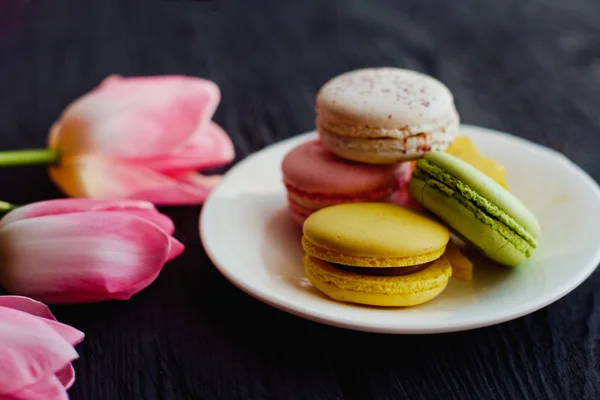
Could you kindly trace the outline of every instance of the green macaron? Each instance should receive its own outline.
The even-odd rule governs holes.
[[[537,248],[541,231],[539,223],[534,214],[515,196],[491,178],[461,159],[444,152],[430,152],[418,160],[409,187],[411,194],[418,203],[441,219],[461,237],[479,249],[491,259],[508,266],[517,266],[528,260]]]

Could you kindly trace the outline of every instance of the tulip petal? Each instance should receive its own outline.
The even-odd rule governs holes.
[[[171,236],[175,230],[175,227],[172,221],[169,217],[165,215],[155,211],[141,210],[127,210],[127,214],[134,215],[153,223],[162,229],[166,233]]]
[[[31,315],[11,308],[0,306],[0,361],[0,395],[12,394],[46,379],[57,371],[60,371],[79,356],[73,347],[40,318]]]
[[[57,199],[31,203],[20,207],[12,211],[0,220],[0,228],[18,220],[49,215],[58,215],[78,212],[111,211],[125,212],[129,214],[138,216],[156,224],[168,234],[171,235],[174,231],[174,225],[170,218],[165,215],[158,212],[153,204],[149,202],[136,200],[114,200],[116,201],[92,199],[68,198],[66,199]]]
[[[14,221],[41,216],[65,214],[76,212],[95,211],[121,211],[147,213],[154,213],[158,214],[154,205],[150,202],[126,200],[117,201],[113,201],[93,199],[68,198],[66,199],[56,199],[31,203],[17,208],[9,213],[0,220],[0,228]]]
[[[50,326],[59,334],[73,346],[74,346],[82,342],[84,338],[84,333],[66,324],[61,323],[57,321],[49,320],[44,320],[45,323]]]
[[[154,223],[126,213],[101,211],[92,213],[75,213],[40,217],[14,222],[0,230],[0,242],[5,244],[3,250],[8,263],[3,266],[0,282],[9,292],[26,295],[47,303],[70,303],[100,301],[112,299],[126,300],[151,283],[161,270],[171,251],[171,238]]]
[[[221,179],[221,175],[214,175],[208,176],[197,173],[187,173],[187,174],[164,178],[171,180],[172,184],[168,191],[163,191],[158,188],[154,188],[144,191],[139,191],[134,198],[145,199],[156,204],[170,205],[175,204],[200,204],[207,198],[213,188],[217,186]]]
[[[169,254],[167,258],[167,261],[169,261],[176,258],[177,257],[181,254],[182,254],[185,249],[185,247],[182,243],[177,240],[173,238],[170,238],[170,242],[171,246]]]
[[[23,296],[11,296],[8,295],[4,296],[0,296],[0,306],[10,308],[17,310],[22,311],[35,316],[56,321],[56,319],[53,315],[48,307],[44,304],[40,302],[30,298]]]
[[[128,200],[143,200],[151,202],[157,205],[189,205],[202,203],[219,180],[220,176],[204,176],[193,173],[175,177],[164,175],[150,169],[112,160],[94,156],[82,156],[65,159],[61,168],[53,168],[49,170],[51,179],[59,186],[64,193],[71,197],[83,197],[101,199]]]
[[[235,154],[233,143],[225,131],[218,125],[211,121],[209,125],[203,130],[197,130],[195,134],[186,142],[168,154],[153,158],[136,160],[137,164],[162,173],[172,175],[187,172],[215,168],[223,166],[233,161]]]
[[[73,366],[69,364],[55,374],[58,379],[64,387],[65,389],[69,389],[74,384],[75,380],[75,372]]]
[[[53,375],[51,375],[33,384],[25,387],[14,393],[8,394],[7,397],[2,397],[3,400],[68,400],[69,398],[67,394],[66,389],[58,378]]]
[[[117,76],[111,76],[108,81],[76,100],[68,107],[53,128],[50,137],[50,147],[59,149],[62,154],[80,154],[88,152],[99,152],[127,158],[150,157],[166,153],[185,141],[198,129],[203,129],[209,122],[220,100],[220,92],[218,86],[210,81],[194,77],[173,75],[169,76],[137,77],[122,78]]]
[[[0,296],[0,306],[10,308],[28,313],[34,316],[39,317],[73,346],[79,343],[84,339],[84,333],[68,325],[58,322],[45,304],[27,297],[21,296]]]

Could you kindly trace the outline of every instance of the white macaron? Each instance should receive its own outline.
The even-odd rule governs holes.
[[[366,163],[379,164],[395,163],[415,159],[430,151],[443,151],[452,143],[458,132],[459,116],[455,107],[453,95],[444,84],[430,76],[414,71],[397,68],[371,68],[347,72],[332,79],[325,84],[318,93],[316,105],[316,126],[321,141],[325,147],[342,158]]]

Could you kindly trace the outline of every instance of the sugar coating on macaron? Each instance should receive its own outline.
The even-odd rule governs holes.
[[[459,118],[451,92],[444,84],[432,77],[415,71],[396,68],[370,68],[348,72],[331,79],[319,91],[316,108],[317,116],[316,120],[317,130],[325,146],[342,157],[358,161],[373,163],[389,163],[414,159],[429,151],[444,150],[451,144],[458,132]]]
[[[350,202],[387,200],[398,188],[398,178],[396,174],[396,167],[392,165],[371,165],[358,163],[340,158],[323,147],[319,140],[315,139],[297,146],[285,156],[281,167],[284,181],[288,194],[289,209],[295,221],[301,224],[308,215],[319,209],[330,205]]]

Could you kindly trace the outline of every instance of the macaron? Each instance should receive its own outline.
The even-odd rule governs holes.
[[[335,155],[323,147],[319,140],[315,139],[304,143],[296,147],[286,154],[281,165],[283,181],[287,191],[289,212],[292,218],[300,226],[308,216],[315,211],[331,205],[353,202],[368,202],[387,201],[398,188],[398,179],[396,175],[396,167],[392,165],[375,165],[363,164],[343,159]]]
[[[303,226],[302,244],[306,253],[303,259],[306,276],[315,288],[336,301],[387,307],[412,306],[426,302],[438,296],[446,287],[452,272],[451,264],[443,255],[450,238],[448,229],[436,221],[409,209],[389,203],[346,203],[325,208],[315,212],[307,218]]]
[[[489,258],[507,266],[518,266],[530,258],[538,246],[541,233],[540,225],[534,214],[514,195],[493,179],[472,165],[450,154],[442,152],[430,152],[418,160],[409,185],[409,189],[413,197],[421,206],[435,215],[467,242],[480,250]]]
[[[397,68],[367,68],[344,73],[328,81],[319,91],[316,101],[316,128],[324,146],[341,157],[351,160],[374,164],[387,164],[416,159],[430,151],[443,151],[452,143],[458,132],[459,118],[451,91],[439,80],[419,72]]]

